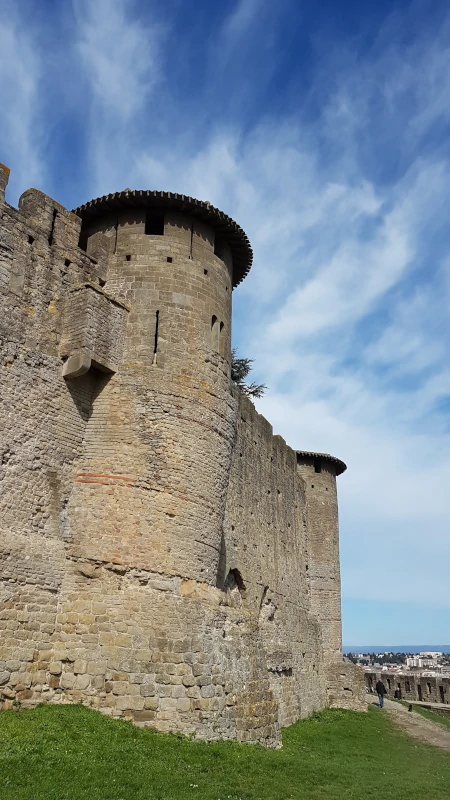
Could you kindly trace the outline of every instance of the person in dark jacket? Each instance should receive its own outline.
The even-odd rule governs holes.
[[[384,702],[384,697],[387,693],[387,691],[382,681],[378,680],[376,684],[376,691],[378,695],[380,708],[383,708]]]

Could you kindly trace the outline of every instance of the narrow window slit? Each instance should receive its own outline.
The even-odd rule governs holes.
[[[193,258],[193,248],[194,228],[194,224],[192,221],[191,225],[190,236],[190,252],[189,259],[192,260]]]
[[[159,322],[159,310],[156,311],[155,320],[155,326],[154,347],[153,364],[157,364],[157,354],[158,344]]]
[[[53,210],[52,223],[50,233],[48,238],[48,242],[49,246],[52,246],[54,237],[54,231],[57,214],[58,213],[56,209]]]
[[[219,351],[219,325],[217,317],[213,314],[211,321],[211,345],[213,350],[217,352]]]
[[[169,256],[167,258],[167,262],[170,263],[174,262],[173,261],[173,257]]]
[[[30,235],[28,235],[28,242],[31,246],[34,242],[34,237]]]
[[[117,216],[115,224],[115,234],[114,249],[114,253],[118,252],[117,251],[118,233],[119,220],[118,216]]]

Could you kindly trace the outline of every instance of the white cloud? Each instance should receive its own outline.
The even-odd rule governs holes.
[[[245,34],[254,21],[255,17],[265,7],[265,0],[238,0],[232,11],[225,21],[223,28],[223,33],[227,36],[234,38]]]
[[[135,8],[129,0],[73,0],[73,4],[76,22],[76,46],[79,51],[80,60],[92,94],[92,101],[96,109],[108,112],[120,121],[128,119],[142,109],[160,77],[158,60],[161,28],[158,24],[151,26],[134,17],[133,12]]]
[[[255,266],[235,297],[242,354],[255,356],[256,377],[271,387],[258,407],[293,447],[332,452],[347,461],[350,470],[340,480],[343,589],[346,596],[414,601],[420,584],[425,602],[449,606],[445,565],[450,555],[448,498],[450,434],[438,402],[450,396],[450,345],[447,322],[448,280],[446,209],[450,202],[450,160],[439,143],[418,158],[417,147],[443,116],[443,84],[449,89],[449,71],[439,74],[435,64],[446,64],[448,42],[441,37],[440,44],[420,41],[403,60],[389,51],[362,65],[336,75],[337,90],[328,99],[318,120],[299,115],[284,121],[265,119],[243,137],[236,125],[212,134],[193,151],[180,144],[162,157],[144,153],[134,164],[142,184],[165,186],[207,199],[233,215],[248,232],[255,249]],[[377,180],[377,159],[383,156],[395,163],[391,174]],[[371,108],[375,94],[382,96],[375,119]],[[405,150],[397,154],[403,133]],[[327,148],[333,140],[331,164]]]
[[[274,75],[273,27],[268,22],[274,4],[245,0],[235,4],[219,31],[224,41],[213,35],[196,61],[195,92],[181,101],[174,85],[169,85],[161,43],[169,32],[155,15],[156,4],[148,4],[144,20],[128,0],[74,0],[76,27],[72,44],[75,71],[83,77],[84,91],[78,117],[85,121],[89,155],[83,167],[93,170],[88,192],[101,194],[129,186],[167,189],[201,197],[222,208],[244,227],[255,249],[254,269],[235,295],[235,320],[241,354],[255,357],[255,379],[267,383],[270,389],[258,406],[292,447],[331,452],[347,461],[350,471],[340,478],[344,594],[354,597],[413,599],[420,584],[429,602],[447,602],[445,566],[449,556],[447,485],[450,479],[450,430],[445,409],[450,397],[450,344],[447,319],[450,296],[448,214],[450,203],[450,155],[442,132],[449,119],[450,31],[448,21],[439,31],[415,28],[406,46],[401,32],[407,18],[397,14],[381,32],[374,47],[344,52],[340,44],[318,47],[314,91],[315,111],[306,100],[273,117],[262,105],[251,120],[220,113],[224,91],[246,98],[266,89],[257,81]],[[12,117],[0,115],[0,125],[30,170],[36,162],[32,136],[40,59],[16,22],[11,5],[6,40],[8,63],[0,74],[14,86]],[[197,72],[209,64],[212,85],[201,90]],[[226,88],[220,73],[231,61]],[[252,65],[241,80],[244,56]],[[241,45],[251,25],[254,36]],[[381,576],[378,549],[384,554]]]
[[[151,21],[136,15],[137,5],[131,0],[72,0],[76,23],[73,45],[75,62],[84,81],[85,91],[84,101],[85,107],[87,157],[90,163],[88,189],[94,195],[116,191],[129,186],[136,154],[139,150],[141,138],[152,138],[147,133],[153,125],[158,113],[152,105],[155,90],[162,78],[161,65],[161,47],[166,31],[153,14]]]
[[[45,173],[42,151],[44,143],[42,119],[38,114],[42,109],[42,98],[40,94],[41,63],[37,41],[40,32],[32,26],[25,30],[16,6],[7,0],[0,5],[1,52],[0,61],[0,81],[2,97],[2,111],[0,115],[0,160],[12,169],[11,182],[11,189],[21,185],[23,190],[33,185],[42,185]]]

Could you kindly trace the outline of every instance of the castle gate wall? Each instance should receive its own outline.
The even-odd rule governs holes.
[[[230,266],[225,248],[220,259],[215,255],[210,233],[200,225],[168,225],[162,254],[151,263],[149,253],[162,240],[151,237],[134,240],[133,261],[126,252],[113,253],[107,232],[98,231],[89,255],[78,248],[80,220],[37,191],[23,197],[18,211],[2,205],[2,416],[2,471],[1,612],[0,690],[2,707],[81,701],[106,713],[165,730],[179,730],[206,738],[234,738],[279,743],[277,704],[271,693],[258,628],[250,616],[234,606],[232,594],[216,588],[223,520],[237,405],[229,391]],[[110,308],[104,287],[118,289]],[[156,311],[161,311],[156,349],[154,324]]]
[[[1,398],[0,483],[1,540],[0,545],[0,705],[83,702],[111,715],[170,731],[180,731],[208,739],[232,738],[278,745],[279,727],[326,705],[321,624],[312,613],[305,564],[309,558],[308,513],[304,483],[296,473],[296,457],[247,400],[230,392],[230,350],[232,263],[230,251],[203,221],[166,208],[162,223],[129,209],[79,231],[81,220],[38,191],[24,193],[17,210],[0,201]]]

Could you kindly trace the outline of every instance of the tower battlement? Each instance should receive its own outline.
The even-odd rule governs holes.
[[[178,730],[208,739],[231,738],[277,746],[280,728],[329,704],[363,709],[363,683],[342,661],[336,479],[346,465],[330,456],[293,451],[230,381],[232,291],[248,273],[253,258],[250,243],[239,225],[210,204],[177,194],[128,190],[94,200],[71,212],[34,188],[22,194],[17,210],[3,200],[9,171],[0,165],[0,334],[3,402],[0,447],[0,605],[0,705],[82,702],[110,715],[165,730]]]
[[[199,245],[212,250],[221,260],[225,260],[232,269],[233,277],[233,286],[237,286],[248,273],[251,267],[253,256],[249,240],[240,226],[232,219],[209,203],[184,195],[169,192],[132,190],[122,191],[95,199],[74,210],[83,222],[83,234],[87,240],[99,230],[107,232],[111,241],[111,247],[115,250],[130,244],[130,236],[161,236],[171,232],[165,229],[165,225],[178,222],[180,226],[188,231],[189,235],[180,238],[180,244],[184,244],[190,258],[194,261],[194,251]]]

